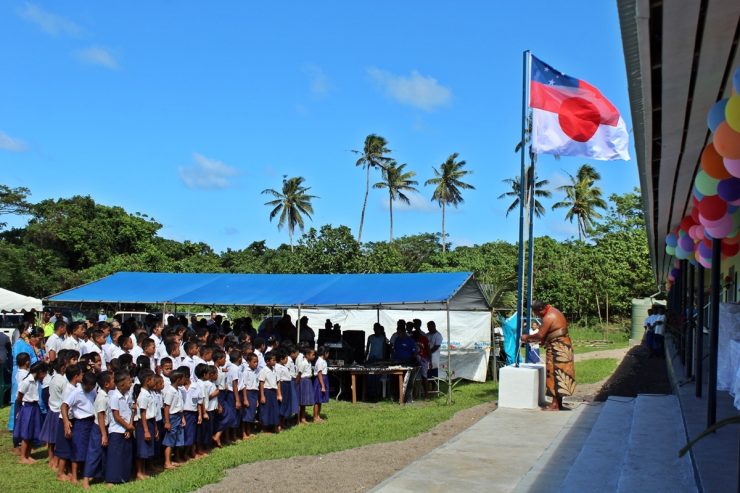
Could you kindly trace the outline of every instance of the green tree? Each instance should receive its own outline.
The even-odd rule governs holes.
[[[318,231],[312,227],[300,239],[300,262],[307,273],[353,273],[359,271],[361,252],[360,244],[353,236],[351,230],[345,226],[340,226],[335,228],[330,225],[324,225]]]
[[[262,194],[272,195],[275,199],[264,204],[273,207],[269,217],[270,221],[280,213],[278,228],[280,231],[287,223],[291,252],[293,252],[293,237],[296,225],[302,232],[304,229],[304,215],[310,219],[313,212],[311,201],[318,197],[308,194],[310,188],[303,185],[304,177],[294,177],[290,178],[284,177],[281,192],[271,189],[262,190]]]
[[[399,164],[394,160],[389,160],[387,164],[382,171],[383,181],[376,183],[373,188],[380,189],[384,188],[388,189],[389,195],[390,229],[390,242],[393,242],[393,204],[394,200],[398,200],[407,204],[411,203],[406,193],[419,191],[413,186],[419,183],[412,179],[416,174],[414,171],[405,171],[406,164]]]
[[[369,134],[365,140],[363,150],[353,150],[352,152],[361,155],[356,162],[356,166],[362,166],[366,171],[366,186],[357,241],[361,243],[365,216],[366,207],[370,188],[370,172],[372,168],[377,168],[384,169],[390,160],[386,155],[392,151],[387,148],[387,140],[381,136],[374,134]]]
[[[24,215],[29,213],[32,205],[26,201],[27,197],[31,194],[29,188],[23,187],[11,188],[5,185],[0,185],[0,216],[11,214],[16,215]],[[0,222],[0,229],[4,228],[7,223],[4,222]]]
[[[526,171],[526,182],[527,186],[525,190],[525,204],[529,204],[532,189],[534,189],[535,201],[535,215],[539,218],[545,214],[545,210],[538,198],[551,198],[551,192],[545,188],[549,184],[549,180],[539,180],[534,170],[533,166],[530,165]],[[511,190],[500,195],[497,199],[514,198],[506,212],[506,216],[517,207],[518,208],[521,189],[519,176],[513,177],[502,181],[510,186]]]
[[[432,201],[437,201],[441,208],[442,212],[442,228],[441,235],[442,251],[446,253],[446,239],[445,218],[446,206],[449,205],[456,207],[464,201],[461,190],[472,189],[475,187],[462,181],[463,178],[472,173],[472,171],[463,169],[466,164],[464,160],[457,161],[459,153],[454,153],[449,156],[445,162],[440,164],[439,168],[433,168],[435,177],[426,181],[424,185],[434,185],[435,189],[432,196]]]
[[[579,240],[586,238],[591,231],[595,221],[602,217],[597,209],[606,209],[607,205],[603,199],[601,190],[595,183],[600,179],[600,175],[591,165],[584,164],[578,169],[575,177],[569,174],[572,183],[560,186],[557,190],[565,193],[565,199],[552,205],[553,210],[563,208],[567,209],[565,218],[571,222],[576,218],[578,226]]]

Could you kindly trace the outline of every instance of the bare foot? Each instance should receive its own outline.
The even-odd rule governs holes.
[[[144,480],[149,478],[149,476],[143,473],[140,473],[136,475],[136,480]]]
[[[83,489],[88,490],[90,487],[89,482],[87,478],[86,477],[83,481],[82,486]]]
[[[309,423],[308,420],[304,419],[302,419],[299,424],[307,424]]]
[[[70,481],[72,484],[77,485],[78,483],[78,479],[76,477],[72,476],[70,476]]]
[[[70,476],[66,474],[58,474],[57,476],[57,480],[62,481],[70,481]]]
[[[36,462],[36,461],[30,458],[28,458],[20,457],[18,461],[19,464],[32,464]]]
[[[11,449],[11,453],[14,455],[19,456],[20,454],[20,448],[14,447]]]
[[[560,410],[558,407],[549,406],[541,408],[542,411],[558,411]]]
[[[324,420],[322,418],[318,417],[314,417],[313,420],[314,423],[323,422]]]
[[[176,469],[179,465],[173,464],[167,464],[169,465],[165,465],[164,468],[166,470],[172,470]]]

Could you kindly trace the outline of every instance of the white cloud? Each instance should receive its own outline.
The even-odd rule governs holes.
[[[547,178],[549,182],[548,189],[555,192],[558,187],[571,184],[570,178],[564,174],[556,171],[554,172]]]
[[[194,153],[193,158],[195,162],[192,166],[184,166],[179,168],[179,178],[188,188],[197,190],[214,189],[220,189],[229,188],[232,184],[230,179],[238,174],[238,170],[220,161],[206,157],[198,153]]]
[[[410,202],[409,204],[395,199],[393,206],[394,212],[399,211],[433,212],[439,211],[439,207],[437,203],[431,201],[429,197],[423,196],[418,193],[407,193]],[[389,210],[389,197],[386,189],[381,189],[379,193],[383,193],[382,205],[385,210]]]
[[[452,94],[450,89],[442,85],[433,77],[421,75],[418,71],[414,70],[407,76],[395,74],[372,66],[366,70],[371,78],[383,88],[387,96],[402,104],[413,106],[426,111],[432,111],[440,107],[446,106],[451,102]]]
[[[35,24],[48,34],[55,36],[60,34],[70,36],[79,36],[82,31],[78,25],[71,21],[59,15],[51,13],[32,3],[26,2],[23,6],[17,9],[17,14],[21,17]]]
[[[318,66],[314,64],[305,64],[303,70],[307,75],[309,79],[310,89],[311,93],[318,96],[324,96],[331,90],[331,84],[329,79],[325,72]]]
[[[22,152],[28,149],[26,144],[23,140],[16,138],[10,136],[2,131],[0,131],[0,149],[9,151],[14,152]]]
[[[85,63],[99,66],[113,70],[118,70],[120,67],[118,62],[113,54],[106,48],[99,46],[92,46],[78,51],[77,50],[76,55],[79,60]]]

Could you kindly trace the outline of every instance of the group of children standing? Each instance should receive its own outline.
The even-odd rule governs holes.
[[[42,443],[48,444],[49,466],[57,470],[57,479],[77,483],[81,476],[84,488],[97,478],[111,484],[147,478],[150,471],[175,468],[188,460],[206,455],[211,449],[250,437],[258,424],[262,431],[279,433],[286,425],[308,423],[306,407],[313,409],[313,422],[320,422],[321,405],[330,399],[325,350],[271,342],[267,349],[263,339],[231,341],[221,334],[204,331],[191,332],[185,327],[163,329],[160,322],[148,331],[140,327],[127,335],[103,321],[94,328],[80,331],[79,325],[59,322],[46,350],[51,362],[39,361],[31,365],[29,355],[23,352],[16,356],[18,389],[13,437],[21,463],[33,463],[30,454],[33,447]]]

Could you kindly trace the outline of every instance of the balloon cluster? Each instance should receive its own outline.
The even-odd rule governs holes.
[[[733,93],[731,97],[718,101],[709,111],[707,122],[713,138],[703,151],[700,160],[700,168],[695,178],[692,194],[690,213],[665,237],[666,253],[677,258],[668,276],[668,288],[674,282],[679,272],[679,260],[686,260],[695,265],[700,264],[706,268],[711,268],[712,239],[722,239],[722,258],[735,256],[740,250],[740,67],[733,75]]]

